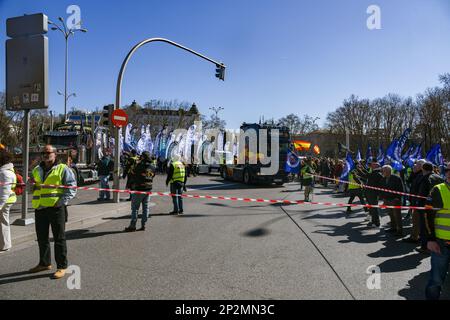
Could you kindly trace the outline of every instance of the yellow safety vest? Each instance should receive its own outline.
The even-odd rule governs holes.
[[[354,178],[353,173],[349,173],[349,182],[350,182],[348,186],[348,189],[351,190],[359,189],[361,188],[359,184],[355,184],[353,183],[357,183]]]
[[[436,186],[440,193],[442,200],[444,209],[437,211],[435,218],[435,236],[440,239],[448,241],[450,240],[450,192],[449,187],[445,184],[447,183],[443,183]]]
[[[42,179],[39,173],[39,167],[37,167],[31,172],[35,182],[35,186],[33,194],[32,205],[33,209],[37,209],[40,207],[54,207],[60,199],[64,192],[62,188],[49,187],[45,187],[45,185],[62,185],[63,175],[66,165],[64,164],[60,164],[51,169],[51,170],[44,182],[42,182]]]
[[[312,175],[311,174],[307,172],[308,167],[309,168],[311,172],[311,167],[309,165],[305,165],[301,170],[302,176],[303,176],[303,180],[305,180],[312,179]]]
[[[172,164],[174,168],[174,172],[173,173],[172,178],[170,181],[170,183],[176,182],[176,181],[180,182],[184,182],[185,178],[185,168],[182,162],[178,161],[174,162]]]
[[[14,169],[9,170],[12,171],[14,174],[14,181],[12,185],[11,186],[11,193],[9,197],[6,202],[6,204],[12,204],[16,203],[17,199],[17,197],[15,191],[17,181],[17,177],[16,177]]]

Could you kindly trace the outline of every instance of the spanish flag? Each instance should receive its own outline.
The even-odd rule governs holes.
[[[295,149],[298,151],[308,151],[310,148],[311,147],[311,143],[306,141],[300,140],[297,140],[293,141]]]
[[[315,154],[319,155],[320,153],[320,149],[318,145],[315,145],[313,149],[313,150],[315,153]]]

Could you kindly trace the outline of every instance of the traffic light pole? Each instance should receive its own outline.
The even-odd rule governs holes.
[[[189,52],[220,67],[224,71],[226,67],[221,63],[211,59],[193,50],[172,41],[167,39],[161,38],[151,38],[142,41],[135,45],[130,51],[123,62],[120,70],[117,82],[116,93],[116,98],[115,109],[120,109],[121,99],[121,92],[123,76],[127,65],[133,54],[142,46],[152,42],[164,42]],[[120,189],[120,152],[121,154],[119,139],[119,128],[114,128],[114,146],[115,150],[114,157],[114,189]],[[113,195],[113,199],[115,203],[120,203],[120,194],[114,191]],[[221,80],[224,80],[222,76]]]

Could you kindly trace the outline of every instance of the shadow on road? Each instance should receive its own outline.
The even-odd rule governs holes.
[[[93,232],[90,230],[73,230],[75,231],[70,231],[66,233],[66,240],[74,240],[92,238],[110,235],[123,233],[123,231],[115,231],[97,232]]]
[[[257,228],[249,230],[241,235],[249,237],[258,237],[265,236],[269,234],[270,234],[270,230],[263,228]]]
[[[20,272],[2,275],[0,275],[0,285],[3,285],[11,283],[16,283],[26,281],[43,278],[50,278],[53,274],[54,273],[49,273],[34,275],[30,275],[28,272],[24,271],[25,272]],[[27,274],[30,276],[21,277],[19,276],[25,275]]]
[[[428,257],[422,254],[417,253],[387,260],[378,265],[380,268],[382,273],[389,273],[398,272],[415,269],[422,263],[420,262]]]

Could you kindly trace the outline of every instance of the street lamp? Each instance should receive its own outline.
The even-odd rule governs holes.
[[[225,110],[224,109],[223,107],[210,107],[209,109],[213,111],[215,114],[214,121],[214,125],[216,128],[219,124],[219,121],[218,114],[221,110]]]
[[[69,97],[73,95],[75,97],[76,95],[74,94],[67,96],[68,69],[68,43],[69,37],[75,34],[75,32],[81,32],[86,33],[87,29],[80,28],[80,29],[76,28],[68,29],[66,26],[62,17],[59,17],[58,20],[60,21],[60,25],[57,24],[49,20],[48,24],[52,26],[51,29],[55,31],[58,30],[64,35],[65,41],[65,88],[64,95],[65,99],[64,104],[64,121],[66,121],[67,117],[67,101]],[[81,20],[80,22],[77,24],[81,24]]]

